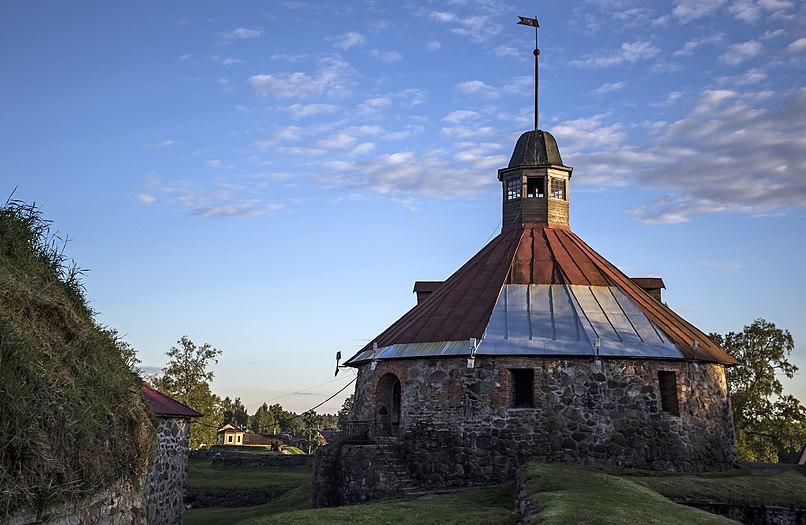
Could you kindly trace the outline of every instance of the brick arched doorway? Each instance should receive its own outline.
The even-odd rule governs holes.
[[[382,376],[377,384],[375,392],[376,420],[376,427],[378,431],[386,435],[393,436],[399,435],[401,419],[401,383],[398,377],[390,372]]]

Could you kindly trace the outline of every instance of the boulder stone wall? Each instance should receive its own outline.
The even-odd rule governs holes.
[[[634,359],[603,359],[601,368],[597,368],[593,359],[525,357],[477,357],[473,368],[468,368],[466,358],[426,358],[378,361],[374,371],[368,364],[360,367],[353,418],[370,421],[374,432],[383,431],[390,396],[383,390],[391,373],[400,381],[400,412],[397,433],[410,476],[424,485],[480,484],[513,478],[518,466],[528,459],[589,465],[616,465],[674,471],[698,471],[728,469],[736,463],[735,438],[723,365],[666,360]],[[515,370],[533,370],[531,406],[514,407]],[[671,393],[668,386],[662,401],[660,372],[668,379],[673,371]],[[678,409],[668,407],[670,394],[676,401]]]
[[[184,494],[186,482],[190,423],[189,419],[179,418],[159,418],[156,433],[156,446],[155,457],[145,478],[143,488],[144,496],[148,503],[148,524],[168,523],[181,525],[183,521],[184,503]]]
[[[398,478],[389,466],[379,448],[374,444],[346,444],[342,442],[335,442],[318,449],[314,459],[311,502],[314,508],[361,503],[385,497],[402,494]]]

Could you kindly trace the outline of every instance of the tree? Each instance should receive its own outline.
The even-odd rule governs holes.
[[[263,403],[254,414],[252,424],[252,431],[256,433],[265,434],[274,434],[277,423],[272,413],[269,409],[266,403]]]
[[[223,424],[230,423],[236,424],[243,428],[247,427],[249,422],[249,416],[247,411],[240,398],[237,396],[233,402],[229,397],[225,397],[222,403],[223,413]]]
[[[350,396],[346,398],[338,414],[338,424],[339,430],[344,430],[346,422],[350,420],[352,416],[352,412],[355,401],[355,394],[351,394]]]
[[[712,334],[709,336],[742,364],[727,369],[727,381],[731,396],[733,417],[736,430],[737,450],[740,458],[750,461],[775,462],[800,447],[806,439],[806,408],[793,396],[783,394],[783,386],[775,374],[781,374],[791,379],[799,368],[787,360],[794,347],[794,341],[789,331],[777,328],[775,324],[762,319],[757,319],[740,333]]]
[[[155,388],[203,414],[203,418],[197,418],[192,421],[190,435],[190,448],[197,448],[203,445],[211,445],[216,442],[218,425],[222,418],[221,399],[209,389],[215,374],[207,368],[211,362],[216,363],[222,352],[207,344],[198,347],[185,335],[178,341],[178,347],[173,347],[166,353],[170,360],[161,377],[151,377],[151,383]]]
[[[307,453],[310,454],[316,450],[322,444],[319,440],[319,427],[321,423],[321,417],[312,410],[309,410],[303,414],[302,418],[304,427],[303,431],[303,435],[305,438],[305,445],[307,449]]]

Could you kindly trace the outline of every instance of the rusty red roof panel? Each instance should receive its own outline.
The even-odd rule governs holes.
[[[654,298],[566,228],[554,228],[543,225],[524,225],[505,229],[431,294],[428,300],[418,304],[373,340],[380,348],[394,344],[467,340],[471,338],[482,339],[504,284],[558,284],[617,287],[667,335],[687,358],[731,364],[739,363],[714,343],[704,334]],[[698,341],[697,356],[692,351],[693,341]],[[371,350],[371,342],[360,351]]]
[[[141,385],[142,394],[152,412],[158,415],[176,417],[203,417],[203,414],[198,412],[178,401],[154,389],[146,384]]]

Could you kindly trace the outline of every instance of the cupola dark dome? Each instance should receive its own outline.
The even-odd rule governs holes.
[[[522,134],[517,142],[508,166],[509,168],[525,166],[562,165],[563,164],[555,138],[548,132],[540,130],[532,130]]]

